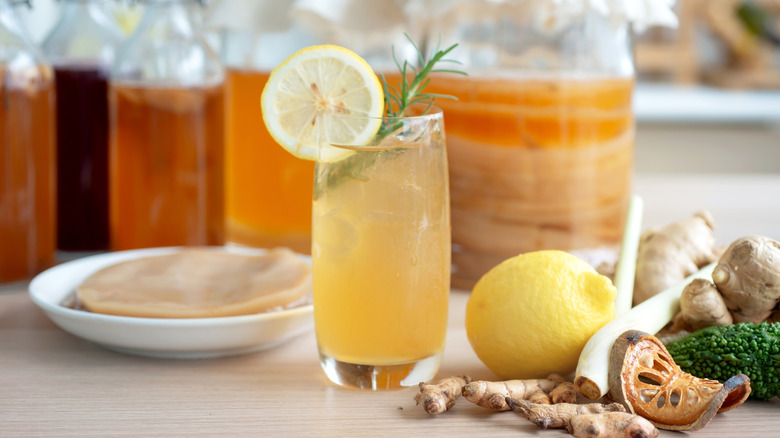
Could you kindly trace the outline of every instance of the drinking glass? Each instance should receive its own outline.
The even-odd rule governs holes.
[[[334,147],[349,151],[346,157],[334,162],[316,163],[313,202],[313,239],[312,248],[315,326],[321,364],[329,379],[340,385],[374,390],[412,386],[432,378],[437,372],[444,346],[447,321],[451,258],[448,177],[442,110],[436,109],[422,116],[417,107],[416,116],[383,119],[381,131],[367,144],[346,144],[329,132],[322,132],[323,148]],[[340,126],[349,115],[326,115],[322,126]]]

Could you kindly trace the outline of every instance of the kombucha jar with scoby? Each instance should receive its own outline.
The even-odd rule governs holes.
[[[457,95],[458,101],[439,100],[447,122],[451,198],[453,287],[470,289],[482,275],[502,261],[521,253],[545,249],[574,251],[593,264],[615,261],[631,192],[635,134],[632,98],[635,77],[630,30],[637,17],[626,16],[625,10],[596,10],[589,1],[575,1],[559,6],[541,0],[488,2],[475,0],[455,3],[437,15],[430,27],[431,38],[460,44],[453,56],[463,62],[468,77],[443,74],[431,81],[428,92]],[[641,17],[643,26],[674,21],[672,11],[670,15]]]
[[[0,283],[16,281],[28,279],[54,263],[56,240],[55,170],[54,161],[55,153],[54,76],[51,68],[26,34],[14,9],[14,0],[1,0],[0,5],[0,112]]]
[[[54,69],[57,94],[57,201],[58,209],[57,228],[58,248],[67,251],[84,251],[107,250],[109,245],[108,156],[108,76],[118,48],[123,38],[122,32],[105,10],[109,0],[63,0],[60,19],[43,42],[43,50]]]
[[[194,0],[143,0],[144,14],[135,31],[120,49],[111,73],[109,87],[110,130],[109,151],[110,247],[116,250],[160,246],[199,245],[221,245],[224,241],[224,71],[219,59],[204,40],[200,24],[201,2]]]

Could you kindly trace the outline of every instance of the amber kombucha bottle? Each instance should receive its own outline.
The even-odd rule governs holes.
[[[145,0],[145,11],[136,31],[123,46],[112,71],[109,88],[110,128],[109,142],[110,218],[111,248],[116,250],[160,246],[198,245],[218,245],[224,242],[223,146],[224,140],[224,71],[218,59],[203,40],[196,25],[199,2],[191,0]]]
[[[9,0],[1,0],[0,5],[0,32],[4,36],[0,43],[0,283],[26,279],[53,264],[55,251],[54,156],[55,150],[54,121],[54,87],[52,70],[38,53],[24,32]]]

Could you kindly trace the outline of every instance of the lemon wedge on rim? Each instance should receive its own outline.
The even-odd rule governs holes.
[[[367,62],[350,50],[334,45],[321,45],[302,49],[294,53],[272,71],[261,97],[263,119],[269,132],[279,145],[297,157],[310,160],[325,162],[338,161],[353,152],[325,144],[324,138],[337,139],[340,144],[362,145],[369,142],[380,129],[384,106],[384,95],[382,85]],[[322,116],[328,113],[347,114],[361,117],[340,118],[338,123],[326,123]]]

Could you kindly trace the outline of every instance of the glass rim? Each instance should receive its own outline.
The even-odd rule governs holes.
[[[335,112],[323,114],[327,118],[333,117],[336,118],[359,118],[375,120],[419,121],[439,118],[443,118],[444,110],[438,106],[423,104],[413,104],[408,108],[430,108],[426,113],[417,115],[401,116],[373,116],[341,113]]]

